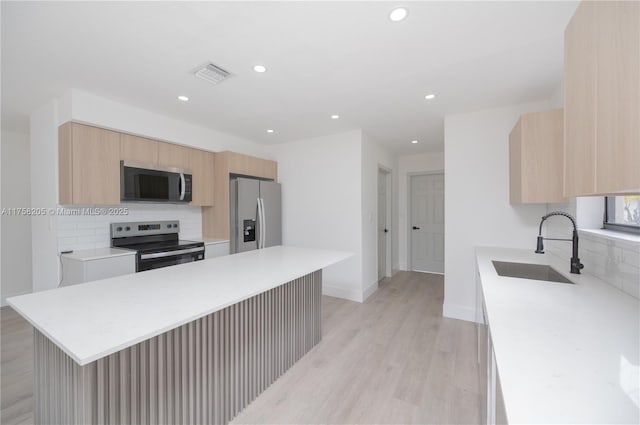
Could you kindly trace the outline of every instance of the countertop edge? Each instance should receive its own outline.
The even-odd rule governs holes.
[[[80,250],[69,253],[61,254],[61,257],[68,260],[79,261],[92,261],[110,258],[113,258],[125,256],[132,256],[136,254],[136,251],[117,248],[97,248],[99,249]],[[97,254],[96,251],[101,251],[99,250],[103,250],[106,252],[101,254]],[[112,251],[107,254],[107,250]]]

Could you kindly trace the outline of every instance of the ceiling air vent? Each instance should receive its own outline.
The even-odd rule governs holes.
[[[213,84],[217,84],[223,81],[232,76],[231,73],[216,65],[212,63],[207,63],[195,71],[196,76]]]

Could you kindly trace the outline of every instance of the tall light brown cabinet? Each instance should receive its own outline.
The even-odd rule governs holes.
[[[564,196],[570,196],[640,192],[640,1],[582,1],[578,7],[565,32],[565,89]]]
[[[120,133],[95,127],[70,122],[59,127],[59,204],[69,205],[73,204],[84,205],[104,204],[113,205],[120,203]]]
[[[230,239],[230,220],[229,189],[230,175],[233,174],[263,178],[277,181],[277,162],[228,151],[215,153],[215,197],[214,201],[215,205],[213,208],[203,208],[202,218],[203,224],[203,235],[210,237]]]

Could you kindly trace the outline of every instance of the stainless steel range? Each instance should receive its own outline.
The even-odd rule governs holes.
[[[179,239],[179,221],[155,221],[151,222],[128,222],[111,224],[111,247],[135,250],[137,252],[136,259],[136,272],[196,261],[203,260],[205,252],[204,243]]]

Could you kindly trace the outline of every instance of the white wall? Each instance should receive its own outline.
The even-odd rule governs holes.
[[[1,264],[1,284],[0,291],[2,298],[2,305],[5,305],[5,298],[31,292],[32,288],[31,253],[31,217],[27,215],[5,215],[1,218],[3,231],[2,235]],[[1,208],[27,208],[31,205],[30,182],[30,156],[29,135],[21,133],[2,131],[1,138],[1,167],[2,177]]]
[[[86,123],[121,131],[214,151],[228,150],[270,158],[269,150],[264,146],[230,135],[164,116],[142,109],[110,100],[79,90],[73,89],[35,111],[31,114],[30,133],[31,155],[32,207],[53,208],[57,207],[58,191],[58,126],[70,120]],[[55,288],[59,281],[59,265],[58,252],[62,249],[77,249],[104,244],[104,226],[92,223],[93,229],[81,230],[82,226],[77,221],[65,222],[66,228],[58,229],[58,217],[50,215],[32,218],[32,261],[33,291]],[[133,206],[136,211],[136,219],[155,218],[158,214]],[[126,216],[110,217],[104,221],[127,221]],[[191,217],[190,222],[201,221],[201,217]],[[84,232],[93,231],[93,235],[80,235]],[[67,230],[74,234],[65,236]],[[199,236],[190,231],[192,236]]]
[[[519,116],[523,113],[548,109],[548,102],[538,102],[445,117],[445,296],[443,310],[445,316],[471,321],[475,320],[476,297],[475,290],[475,258],[474,247],[479,246],[498,246],[534,249],[539,221],[546,211],[546,205],[529,205],[513,206],[509,204],[508,136]]]
[[[269,158],[269,149],[265,146],[231,135],[165,116],[133,106],[106,99],[84,91],[73,89],[69,92],[70,100],[70,108],[69,115],[72,120],[115,130],[162,140],[212,151],[219,151],[230,150],[245,154]]]
[[[409,263],[411,224],[408,222],[409,218],[409,196],[408,191],[410,174],[416,173],[440,171],[444,171],[444,152],[426,153],[399,156],[397,161],[398,177],[398,219],[399,223],[398,242],[398,257],[399,261],[398,266],[400,270],[409,270]]]
[[[362,250],[363,262],[362,266],[363,300],[378,289],[378,171],[381,166],[387,170],[391,171],[392,182],[397,181],[396,164],[396,157],[380,145],[380,143],[364,132],[362,138]],[[392,183],[392,193],[388,194],[388,200],[391,204],[391,235],[397,233],[397,203],[393,202],[395,190]],[[397,258],[397,245],[391,237],[391,244],[387,244],[391,248],[392,256]],[[391,262],[397,264],[396,260]]]
[[[58,133],[58,127],[61,123],[59,111],[60,101],[56,99],[51,101],[31,114],[30,120],[31,178],[31,205],[35,208],[56,208],[58,195],[58,151],[57,147]],[[32,256],[32,288],[34,292],[57,287],[59,280],[59,263],[57,241],[57,219],[53,214],[32,216],[31,224]]]
[[[325,294],[360,301],[362,296],[362,229],[361,220],[362,214],[361,131],[351,132],[276,145],[271,149],[278,164],[279,179],[282,183],[283,244],[294,246],[343,250],[353,252],[354,256],[347,260],[325,269],[323,273],[323,290]]]
[[[297,246],[353,251],[354,256],[348,260],[328,268],[324,272],[323,290],[325,294],[362,302],[377,289],[377,200],[378,168],[381,166],[391,171],[392,181],[397,181],[396,158],[371,137],[358,130],[349,132],[276,145],[271,149],[278,163],[279,179],[282,183],[283,199],[283,244]],[[391,212],[392,234],[397,231],[397,204],[394,183],[392,187]],[[392,240],[390,246],[393,253],[397,252],[397,245]]]

